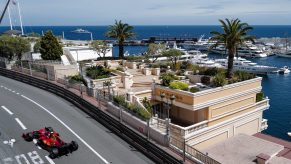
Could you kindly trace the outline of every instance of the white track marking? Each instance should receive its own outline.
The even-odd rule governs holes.
[[[33,142],[36,146],[37,144],[37,140],[35,139],[33,139]],[[38,149],[42,149],[39,145],[38,147],[37,145]]]
[[[18,95],[19,95],[19,93],[15,93]]]
[[[5,110],[8,114],[13,115],[13,112],[12,112],[7,108],[5,106],[1,106],[1,108]]]
[[[19,118],[15,118],[15,119],[19,125],[20,125],[23,130],[26,130],[27,129],[23,123],[21,122]]]
[[[46,156],[45,157],[48,161],[50,164],[56,164],[54,162],[50,157]]]
[[[14,89],[12,92],[15,93]]]
[[[51,112],[48,109],[44,108],[44,107],[33,100],[23,95],[20,95],[24,98],[30,101],[41,108],[53,117],[58,121],[64,126],[73,134],[86,146],[96,155],[105,163],[108,164],[110,163],[104,158],[95,150],[84,140],[75,132],[67,125],[61,120]]]

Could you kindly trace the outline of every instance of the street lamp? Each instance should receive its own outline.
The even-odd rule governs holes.
[[[163,100],[165,97],[166,96],[165,93],[161,93],[160,95],[161,99],[161,111],[163,114],[163,102],[164,104]]]
[[[173,108],[173,103],[176,98],[173,94],[170,98],[171,104],[171,108]],[[169,118],[169,112],[170,108],[168,108],[168,120]]]

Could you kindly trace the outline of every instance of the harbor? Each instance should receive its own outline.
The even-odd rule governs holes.
[[[271,7],[264,4],[252,11],[243,10],[243,2],[230,7],[235,3],[212,5],[195,2],[168,3],[143,1],[130,10],[120,13],[110,1],[111,12],[106,14],[101,9],[95,10],[100,6],[104,7],[107,1],[100,5],[93,1],[84,10],[91,12],[85,16],[81,11],[77,16],[69,12],[76,2],[63,10],[56,10],[57,15],[51,12],[40,19],[35,19],[49,8],[56,4],[60,7],[65,6],[61,1],[46,6],[42,12],[31,15],[31,19],[23,19],[22,11],[26,16],[29,2],[25,2],[23,7],[18,0],[6,0],[2,5],[0,33],[0,81],[1,85],[0,114],[0,149],[5,150],[0,155],[0,162],[21,162],[60,163],[161,163],[186,164],[190,163],[209,164],[230,164],[237,163],[264,164],[291,163],[291,103],[290,99],[291,87],[291,34],[291,25],[258,25],[261,21],[265,24],[266,14],[259,13]],[[279,24],[287,16],[286,12],[278,13],[277,8],[276,16],[280,15],[280,21],[270,19],[271,24]],[[118,8],[125,8],[133,4],[125,1]],[[161,24],[165,21],[173,25],[155,25],[155,20]],[[103,26],[99,23],[102,19],[106,20]],[[94,10],[88,10],[95,3]],[[37,26],[27,21],[37,22]],[[77,10],[82,11],[79,4]],[[252,9],[245,5],[246,10]],[[59,11],[65,11],[70,14],[63,13]],[[34,159],[33,154],[39,159]],[[229,7],[234,10],[230,12]]]

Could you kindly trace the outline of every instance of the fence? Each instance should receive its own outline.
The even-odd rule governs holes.
[[[193,147],[189,145],[187,145],[185,140],[183,141],[176,139],[172,137],[170,139],[170,147],[171,147],[176,150],[180,153],[183,154],[184,158],[187,156],[189,158],[193,160],[198,163],[213,164],[220,164],[220,163],[207,155],[201,152]]]
[[[52,83],[48,81],[37,78],[17,72],[0,68],[0,75],[26,83],[33,86],[40,88],[53,93],[63,98],[77,106],[91,117],[113,132],[121,138],[126,141],[132,145],[137,149],[157,163],[166,163],[170,164],[183,163],[172,156],[142,136],[113,118],[106,113],[101,110],[84,99],[63,87]]]

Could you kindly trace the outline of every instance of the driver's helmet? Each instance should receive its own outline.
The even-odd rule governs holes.
[[[48,134],[53,134],[54,132],[52,127],[45,127],[46,132],[48,132]]]

